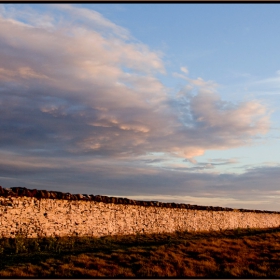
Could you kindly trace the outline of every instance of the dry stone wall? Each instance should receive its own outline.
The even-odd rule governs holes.
[[[100,236],[120,234],[155,233],[182,231],[205,231],[240,228],[257,228],[280,227],[280,213],[272,211],[257,211],[216,207],[206,207],[193,205],[175,204],[165,204],[157,202],[138,202],[126,199],[122,199],[123,204],[117,200],[97,201],[86,195],[74,195],[68,194],[68,198],[61,193],[60,198],[58,198],[46,191],[50,196],[46,198],[26,195],[26,189],[20,188],[4,189],[0,187],[0,237],[14,237],[18,234],[23,234],[27,237],[58,236]],[[38,190],[28,190],[29,193],[37,194]],[[96,196],[99,200],[101,196]]]

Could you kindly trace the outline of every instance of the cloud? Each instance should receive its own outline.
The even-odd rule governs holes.
[[[111,186],[115,183],[120,191],[125,176],[126,188],[138,178],[145,175],[145,180],[140,180],[135,186],[145,185],[154,187],[157,183],[165,189],[180,181],[179,189],[184,189],[187,182],[184,176],[189,169],[182,170],[178,179],[171,173],[156,169],[146,168],[149,163],[160,164],[160,160],[141,161],[141,157],[153,153],[162,153],[166,156],[187,158],[191,162],[196,163],[194,157],[204,154],[205,150],[218,149],[226,149],[250,144],[255,136],[268,132],[270,113],[264,105],[257,101],[234,103],[222,100],[217,91],[218,86],[212,81],[205,81],[201,78],[188,78],[188,68],[180,67],[187,84],[178,93],[171,96],[170,91],[160,80],[166,73],[162,54],[135,40],[126,29],[111,22],[99,13],[72,5],[47,5],[43,12],[24,7],[10,6],[0,11],[0,96],[1,112],[0,135],[0,152],[9,151],[17,156],[9,155],[9,164],[2,176],[11,175],[14,167],[20,177],[25,171],[33,169],[43,176],[43,169],[48,167],[49,172],[57,170],[56,161],[67,167],[52,179],[45,175],[44,180],[53,184],[56,179],[58,185],[75,174],[76,184],[81,183],[86,189],[94,179],[94,185],[103,184],[109,192]],[[215,164],[209,163],[196,169],[211,169]],[[195,186],[199,186],[200,175],[195,179],[191,179]],[[36,162],[45,162],[46,166],[36,169]],[[24,165],[22,157],[31,161],[29,166]],[[103,179],[111,172],[112,178]],[[34,175],[34,181],[38,181],[39,175]],[[101,165],[93,164],[89,160],[94,160]],[[157,175],[164,179],[158,182]],[[48,164],[54,164],[52,169]],[[218,182],[213,179],[213,184]]]
[[[194,159],[192,158],[190,159],[185,159],[184,162],[188,162],[192,163],[193,166],[185,168],[186,169],[190,171],[197,171],[202,170],[213,169],[217,166],[222,166],[236,164],[239,162],[235,159],[211,159],[207,161],[209,162],[198,162]]]
[[[154,119],[156,125],[164,122],[153,110],[162,106],[159,102],[166,99],[165,90],[160,82],[148,73],[155,71],[164,72],[163,64],[157,54],[152,52],[144,45],[137,43],[128,43],[116,37],[106,38],[90,28],[83,27],[83,33],[81,28],[70,24],[65,27],[63,23],[51,32],[43,28],[22,25],[19,21],[2,18],[1,23],[2,27],[0,32],[2,45],[1,62],[3,62],[0,73],[3,86],[2,102],[13,108],[13,113],[18,116],[7,120],[6,125],[26,127],[27,122],[35,128],[42,127],[41,133],[55,134],[58,139],[73,137],[77,139],[76,146],[82,147],[82,144],[90,138],[95,138],[96,133],[104,133],[110,138],[124,131],[131,132],[133,138],[135,133],[146,133],[154,127],[150,125],[148,119]],[[103,122],[109,123],[112,118],[119,124],[112,124],[112,130],[96,128],[91,124]],[[75,137],[76,125],[84,129],[84,137]],[[102,25],[113,27],[113,31],[117,32],[115,24],[110,25],[98,16],[95,20],[100,20]],[[26,116],[23,123],[19,115],[27,115],[27,111],[29,116],[37,114],[28,120]],[[132,70],[128,72],[121,70],[124,66]],[[29,102],[32,102],[32,113],[29,112]],[[92,15],[97,16],[95,12],[89,12],[88,16]],[[87,11],[78,9],[79,14]],[[16,100],[13,106],[11,99]],[[10,32],[14,34],[12,39]],[[122,137],[128,137],[127,133]],[[19,110],[16,114],[15,110]]]
[[[273,76],[260,79],[255,78],[250,81],[247,82],[246,89],[248,91],[255,96],[258,96],[259,99],[260,97],[264,99],[269,95],[275,95],[277,99],[277,95],[279,95],[280,91],[279,92],[280,86],[280,78],[279,74],[280,72],[278,69]]]
[[[188,135],[187,140],[191,140],[197,145],[190,145],[194,153],[198,155],[204,154],[202,150],[211,149],[225,149],[249,144],[253,137],[258,135],[267,133],[270,126],[270,113],[266,106],[255,100],[245,102],[235,103],[222,100],[216,92],[212,83],[203,82],[200,78],[200,84],[201,84],[194,95],[194,89],[188,86],[185,90],[183,89],[178,97],[179,101],[179,116],[181,121],[188,126],[186,133],[194,135],[193,137]],[[188,150],[185,151],[188,155]]]
[[[76,5],[64,4],[55,4],[55,8],[68,12],[71,16],[72,20],[78,20],[80,24],[82,23],[100,32],[106,32],[106,35],[110,34],[111,35],[115,37],[116,35],[124,39],[128,39],[132,37],[131,36],[128,30],[117,25],[105,18],[99,13],[97,11],[91,10],[85,8],[77,7]]]
[[[237,132],[240,136],[243,134],[247,135],[264,134],[266,133],[269,127],[269,117],[266,113],[266,107],[256,101],[243,102],[236,105],[229,102],[222,101],[216,93],[206,93],[200,92],[195,96],[190,98],[192,113],[197,124],[201,127],[206,127],[210,129],[215,129],[221,136],[221,133],[230,134],[234,137],[233,132]]]
[[[185,67],[181,67],[180,70],[187,75],[189,72],[189,70]]]
[[[215,82],[211,81],[205,81],[200,77],[196,78],[198,79],[189,79],[190,83],[195,86],[201,87],[204,91],[210,91],[208,90],[213,91],[217,86],[217,84]]]

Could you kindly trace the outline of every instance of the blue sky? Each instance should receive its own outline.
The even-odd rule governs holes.
[[[280,120],[279,109],[280,70],[279,5],[272,4],[109,4],[42,4],[6,4],[0,6],[0,136],[0,177],[2,187],[22,186],[32,188],[126,197],[137,199],[181,202],[194,204],[270,210],[279,210],[279,183],[280,165],[279,126]]]

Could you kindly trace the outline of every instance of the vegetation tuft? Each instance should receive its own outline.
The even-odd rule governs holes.
[[[20,235],[15,238],[0,238],[0,277],[4,278],[15,277],[27,277],[32,278],[45,277],[60,278],[97,277],[134,278],[143,277],[148,278],[161,277],[184,278],[188,277],[213,278],[267,278],[271,277],[276,278],[280,277],[280,228],[268,229],[239,229],[213,232],[177,232],[170,234],[142,234],[122,236],[108,236],[99,238],[89,237],[72,237],[26,238]]]

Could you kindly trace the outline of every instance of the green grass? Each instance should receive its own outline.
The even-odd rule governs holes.
[[[171,234],[161,234],[118,236],[108,236],[100,238],[84,237],[45,238],[29,239],[19,236],[14,239],[0,239],[0,277],[4,278],[13,277],[27,277],[31,278],[46,277],[58,278],[101,277],[119,278],[132,277],[179,277],[242,278],[255,277],[259,278],[280,277],[280,228],[274,229],[241,229],[211,232],[178,232]]]

